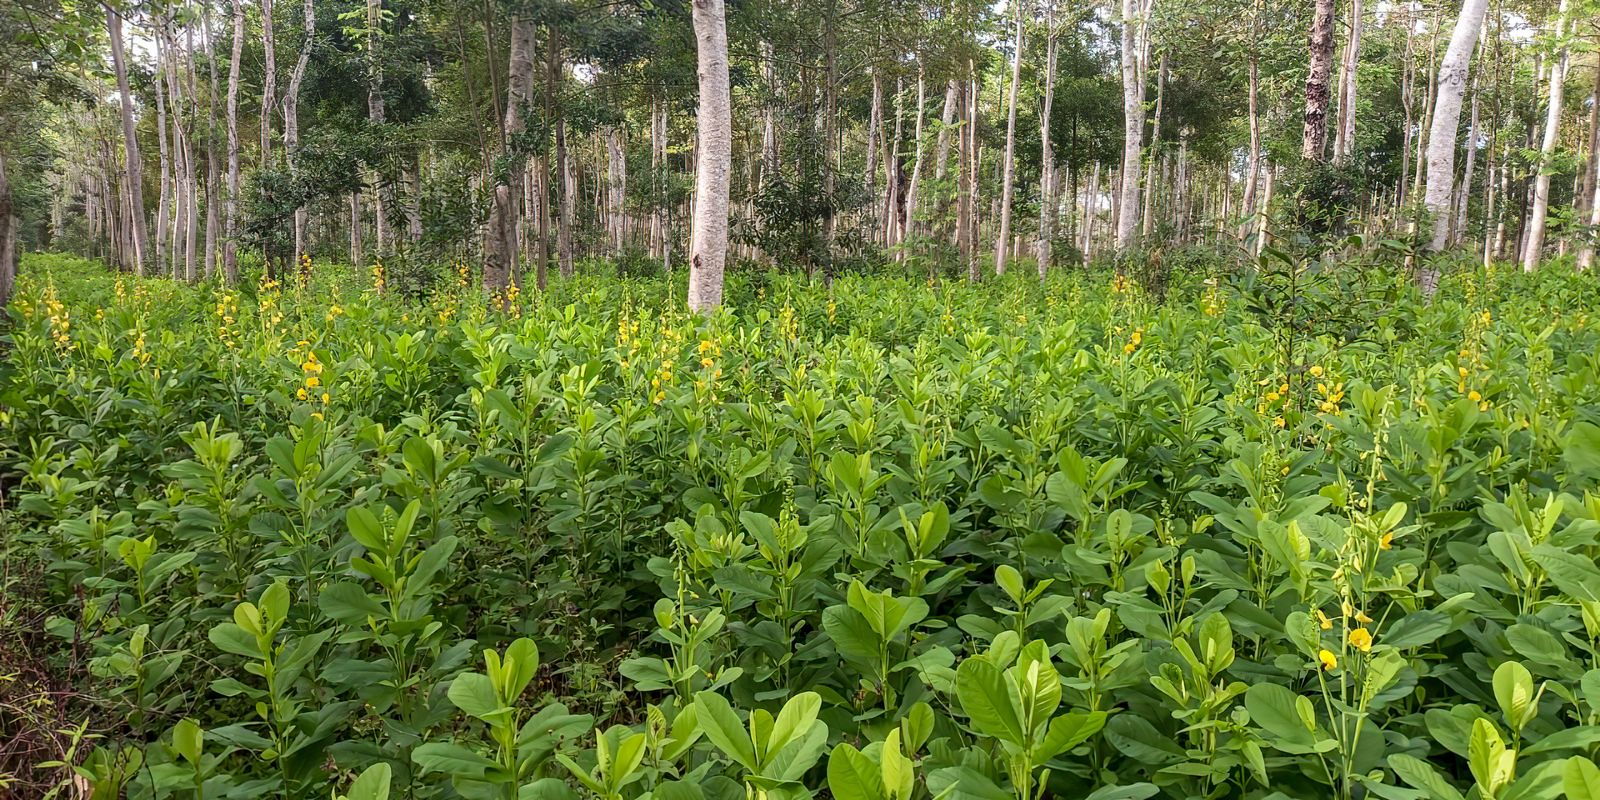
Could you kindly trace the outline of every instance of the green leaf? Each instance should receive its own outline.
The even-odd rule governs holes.
[[[463,746],[451,743],[430,742],[419,746],[412,752],[412,759],[421,769],[423,774],[431,772],[440,772],[454,776],[482,780],[489,772],[500,769],[498,763]]]
[[[388,616],[386,608],[356,583],[346,581],[329,585],[321,593],[318,599],[318,605],[322,612],[331,619],[347,625],[362,628],[366,627],[369,619],[385,620]]]
[[[1533,558],[1562,592],[1576,599],[1600,603],[1600,569],[1596,568],[1594,561],[1548,544],[1540,544],[1531,551]]]
[[[1245,705],[1252,721],[1261,727],[1267,734],[1266,740],[1271,746],[1289,753],[1308,753],[1315,740],[1305,724],[1297,707],[1297,695],[1285,687],[1275,684],[1263,683],[1251,686],[1245,693]]]
[[[1562,784],[1567,800],[1600,800],[1600,768],[1591,760],[1582,756],[1573,756],[1565,762],[1562,775]]]
[[[204,733],[200,726],[191,719],[184,718],[173,727],[172,734],[173,750],[192,765],[199,765],[203,751]]]
[[[346,796],[346,800],[388,800],[390,794],[392,775],[391,766],[385,762],[378,762],[365,769],[352,784],[350,790]]]
[[[1391,769],[1407,784],[1424,791],[1431,800],[1463,800],[1462,794],[1456,789],[1427,762],[1404,753],[1397,753],[1388,757],[1387,762]]]
[[[796,738],[808,734],[821,708],[821,697],[815,692],[804,692],[789,699],[777,716],[763,749],[766,753],[775,753]]]
[[[1432,643],[1449,631],[1451,624],[1450,617],[1440,612],[1429,610],[1422,610],[1407,615],[1385,629],[1383,633],[1383,643],[1401,649],[1419,647]]]
[[[974,728],[983,734],[1019,747],[1025,742],[1025,735],[1018,707],[1002,671],[984,657],[971,657],[961,663],[957,671],[957,696],[963,710],[971,720]]]
[[[1577,422],[1571,429],[1564,443],[1563,460],[1569,472],[1582,478],[1593,479],[1600,478],[1600,425],[1588,422]]]
[[[480,720],[490,721],[507,711],[500,703],[491,679],[485,674],[468,672],[457,675],[451,682],[447,695],[452,704],[465,713]]]
[[[1042,762],[1069,751],[1085,741],[1103,728],[1106,720],[1106,712],[1073,712],[1056,717],[1051,720],[1046,735],[1039,745],[1035,757],[1035,762]]]
[[[219,623],[208,632],[208,639],[217,647],[224,652],[253,659],[260,659],[262,655],[256,637],[235,623]]]
[[[695,697],[696,716],[705,735],[721,752],[749,771],[755,771],[758,767],[753,745],[744,727],[728,701],[718,693],[701,691]]]
[[[837,800],[884,800],[884,787],[877,765],[849,744],[841,743],[835,747],[829,758],[827,769],[828,789]]]

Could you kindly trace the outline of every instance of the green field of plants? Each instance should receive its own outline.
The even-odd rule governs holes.
[[[435,291],[407,295],[389,275],[322,264],[231,289],[120,275],[83,259],[38,254],[24,259],[0,374],[0,481],[5,491],[0,616],[0,795],[114,798],[595,798],[599,800],[1334,798],[1525,800],[1600,798],[1600,296],[1590,275],[1503,268],[1449,275],[1433,302],[1382,270],[1177,271],[1161,297],[1125,277],[1084,271],[971,285],[884,276],[816,281],[759,272],[730,275],[726,308],[708,317],[685,312],[681,280],[578,277],[537,293],[485,296],[465,267],[446,266]]]

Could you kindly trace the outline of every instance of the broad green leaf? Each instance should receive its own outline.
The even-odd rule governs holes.
[[[729,702],[718,693],[701,691],[697,694],[694,701],[696,716],[705,735],[720,751],[747,770],[754,771],[758,766],[752,742]]]
[[[962,662],[957,670],[957,695],[963,710],[971,720],[974,728],[983,734],[1019,747],[1024,743],[1025,734],[1013,690],[1008,688],[1004,673],[984,657],[971,657]]]

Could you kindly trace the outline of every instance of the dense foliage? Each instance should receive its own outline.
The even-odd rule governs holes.
[[[677,278],[570,280],[542,294],[485,297],[465,269],[419,300],[378,291],[389,276],[322,265],[231,289],[117,275],[64,256],[34,256],[22,271],[3,376],[5,524],[0,656],[20,667],[0,687],[0,737],[53,753],[15,786],[148,797],[786,798],[830,795],[841,800],[1078,797],[1592,798],[1600,794],[1600,567],[1600,328],[1594,283],[1555,271],[1450,275],[1434,303],[1421,303],[1405,277],[1372,267],[1284,264],[1249,278],[1180,267],[1162,304],[1122,277],[1075,274],[973,285],[845,275],[825,285],[757,272],[730,278],[730,308],[709,319],[684,314]],[[1332,280],[1337,269],[1370,270],[1364,281]],[[81,695],[51,691],[63,675]]]

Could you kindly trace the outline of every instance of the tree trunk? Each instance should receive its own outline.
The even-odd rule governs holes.
[[[217,162],[216,135],[218,126],[217,107],[217,79],[215,53],[215,34],[211,22],[211,8],[208,2],[202,5],[202,23],[205,34],[204,41],[208,71],[207,97],[208,119],[206,143],[205,233],[204,248],[204,275],[208,280],[215,275],[217,262],[217,242],[219,233],[218,192],[219,167]]]
[[[383,73],[378,51],[382,24],[381,0],[367,0],[365,5],[366,17],[366,42],[367,93],[369,122],[374,128],[386,123],[386,110],[383,92]],[[372,171],[373,177],[374,255],[377,260],[387,255],[391,239],[388,216],[393,200],[393,188],[381,164],[374,164]]]
[[[916,108],[914,124],[912,170],[904,202],[906,222],[902,235],[902,243],[909,241],[916,229],[918,221],[918,209],[923,168],[923,140],[926,94],[926,79],[925,70],[919,53],[918,58],[918,75]],[[897,254],[897,262],[904,263],[908,256],[908,248],[902,247]]]
[[[518,237],[518,221],[521,217],[516,200],[517,194],[511,182],[513,177],[521,175],[522,171],[518,165],[506,165],[503,172],[496,172],[484,247],[485,260],[484,283],[491,290],[503,289],[514,282],[517,269],[517,257],[521,249]],[[508,61],[507,100],[500,126],[505,135],[502,149],[526,128],[526,108],[532,97],[534,23],[527,17],[519,14],[512,16]]]
[[[1146,175],[1141,228],[1141,235],[1147,237],[1152,233],[1155,214],[1155,203],[1158,183],[1156,176],[1158,163],[1158,153],[1161,148],[1161,129],[1164,106],[1164,98],[1167,75],[1167,60],[1164,52],[1159,63],[1155,108],[1149,145],[1150,156]]]
[[[1448,244],[1453,211],[1451,201],[1454,188],[1454,161],[1458,140],[1457,134],[1464,90],[1466,86],[1472,53],[1487,5],[1487,0],[1465,0],[1445,55],[1439,67],[1427,156],[1427,181],[1424,196],[1425,206],[1432,219],[1431,251],[1440,251]],[[1421,274],[1425,294],[1431,295],[1437,284],[1437,270],[1426,270]]]
[[[1589,121],[1589,152],[1582,196],[1588,216],[1588,224],[1591,228],[1587,241],[1577,257],[1576,268],[1581,271],[1589,270],[1594,266],[1596,250],[1595,237],[1600,234],[1600,63],[1597,64],[1591,101],[1591,109]]]
[[[169,126],[166,84],[167,56],[164,45],[165,35],[159,32],[154,41],[156,60],[156,70],[151,84],[156,98],[158,158],[159,169],[158,182],[158,201],[153,246],[156,267],[176,274],[175,262],[169,260],[168,244],[169,231],[172,226],[173,185],[169,138]],[[158,18],[157,25],[165,25]]]
[[[238,102],[242,48],[245,31],[245,13],[242,0],[232,0],[233,26],[229,75],[226,101],[227,151],[228,167],[223,229],[223,267],[225,282],[232,285],[237,279],[237,229],[238,199],[240,191],[240,145],[238,127]]]
[[[1247,239],[1255,221],[1257,188],[1260,182],[1262,147],[1262,129],[1259,111],[1259,71],[1258,60],[1252,50],[1248,68],[1247,104],[1249,129],[1249,150],[1247,155],[1241,211],[1244,219],[1240,226],[1239,237],[1241,243]]]
[[[1549,163],[1558,141],[1562,110],[1564,86],[1569,56],[1564,37],[1570,0],[1561,0],[1557,13],[1555,40],[1562,43],[1550,68],[1549,97],[1545,129],[1537,165],[1533,203],[1530,214],[1527,240],[1522,254],[1523,270],[1529,272],[1535,270],[1542,255],[1549,204],[1550,184]]]
[[[732,139],[731,104],[727,41],[723,0],[692,0],[692,18],[696,40],[699,99],[694,215],[692,227],[688,305],[693,312],[708,312],[721,306],[728,233],[728,216]]]
[[[1021,58],[1023,43],[1023,30],[1021,8],[1022,0],[1011,0],[1014,13],[1015,37],[1008,100],[1008,116],[1006,146],[1003,157],[1002,190],[999,213],[999,224],[995,246],[995,273],[1000,276],[1006,272],[1007,246],[1010,239],[1011,207],[1013,198],[1014,160],[1018,88],[1021,75]]]
[[[17,231],[20,221],[14,210],[14,200],[8,179],[6,159],[4,149],[0,147],[0,309],[8,306],[14,286],[17,269],[18,256],[16,243]]]
[[[260,121],[261,121],[261,139],[260,166],[266,167],[272,164],[271,152],[272,132],[272,114],[277,103],[276,86],[275,45],[273,22],[273,0],[260,0],[262,19],[263,70],[263,82]]]
[[[1115,245],[1119,251],[1130,248],[1134,245],[1138,228],[1138,220],[1143,128],[1145,123],[1144,100],[1144,87],[1139,68],[1140,36],[1137,32],[1141,23],[1136,13],[1138,6],[1135,0],[1121,0],[1121,72],[1123,89],[1124,137],[1120,183],[1118,197]]]
[[[1302,158],[1311,162],[1322,162],[1326,155],[1327,123],[1333,55],[1335,0],[1315,0],[1315,14],[1310,36],[1310,58],[1306,89],[1306,102],[1303,131]]]
[[[123,53],[122,19],[113,6],[106,4],[106,11],[111,53],[118,90],[126,156],[124,190],[127,197],[127,219],[131,241],[131,265],[139,276],[144,274],[147,260],[148,240],[145,218],[142,185],[142,167],[126,66]]]
[[[623,255],[627,237],[626,198],[626,161],[621,128],[613,127],[606,132],[608,208],[609,215],[607,228],[609,233],[611,253],[614,258],[620,259]]]
[[[1364,21],[1363,0],[1351,0],[1349,33],[1342,59],[1338,99],[1339,116],[1336,127],[1333,161],[1342,163],[1350,159],[1354,146],[1357,103],[1357,81],[1360,61],[1359,57]]]
[[[1040,190],[1041,198],[1038,240],[1036,246],[1037,271],[1041,281],[1047,276],[1052,260],[1052,242],[1057,214],[1057,202],[1056,194],[1057,172],[1051,138],[1051,121],[1058,56],[1058,41],[1054,19],[1054,0],[1045,0],[1045,21],[1046,55],[1044,87],[1040,110],[1041,164]]]
[[[299,173],[299,133],[298,102],[300,89],[310,58],[315,39],[315,9],[313,0],[305,0],[303,6],[303,39],[284,99],[284,142],[291,175]],[[298,257],[308,253],[306,239],[307,212],[302,204],[293,211],[293,253]]]

